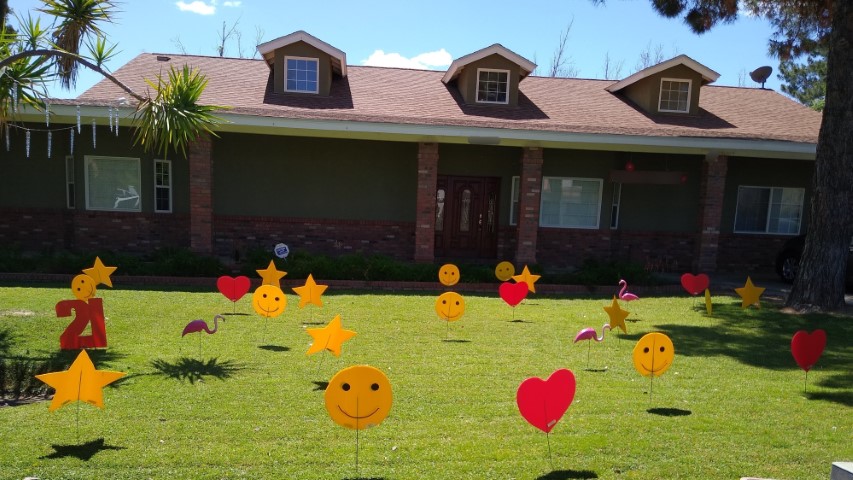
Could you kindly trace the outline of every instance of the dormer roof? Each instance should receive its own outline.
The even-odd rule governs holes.
[[[332,69],[344,78],[347,74],[346,53],[319,39],[302,30],[300,30],[258,45],[257,49],[269,66],[273,68],[274,62],[274,51],[291,44],[302,41],[327,54],[332,58]]]
[[[605,88],[609,92],[614,93],[623,89],[639,81],[658,73],[679,65],[683,65],[698,73],[703,79],[702,85],[714,82],[719,78],[720,74],[694,60],[686,55],[682,54],[673,58],[639,71],[628,77]]]
[[[536,68],[536,64],[508,49],[500,44],[497,43],[490,46],[466,55],[454,60],[442,78],[442,82],[446,84],[455,79],[467,65],[487,57],[494,54],[499,55],[520,66],[521,78],[528,76]]]

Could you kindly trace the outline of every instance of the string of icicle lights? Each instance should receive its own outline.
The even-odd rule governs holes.
[[[74,154],[75,138],[75,134],[82,134],[80,106],[76,106],[76,125],[66,127],[50,128],[51,112],[49,103],[45,103],[44,113],[45,113],[45,128],[37,128],[29,127],[9,122],[4,130],[6,151],[9,152],[11,148],[11,142],[10,129],[15,128],[25,133],[25,144],[26,158],[30,158],[31,146],[31,136],[32,132],[47,132],[47,157],[51,159],[52,153],[53,132],[58,132],[69,131],[70,154]],[[120,112],[118,107],[108,106],[108,119],[109,131],[116,136],[119,136],[120,116]],[[97,144],[97,130],[96,120],[92,118],[92,141],[93,149],[95,149]],[[17,89],[12,89],[13,113],[17,113],[18,107]]]

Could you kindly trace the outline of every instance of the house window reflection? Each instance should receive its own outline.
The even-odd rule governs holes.
[[[445,198],[446,194],[445,190],[441,188],[437,190],[436,199],[436,214],[435,231],[443,231],[444,215]]]
[[[470,231],[470,219],[471,197],[471,192],[468,188],[462,191],[461,207],[460,218],[460,222],[459,227],[461,232],[466,232]]]

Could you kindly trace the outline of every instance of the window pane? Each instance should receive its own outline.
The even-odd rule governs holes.
[[[444,216],[445,198],[446,193],[444,189],[438,189],[436,196],[436,220],[435,231],[443,231]]]
[[[594,179],[580,179],[556,177],[544,177],[543,182],[540,221],[540,225],[545,226],[585,228],[598,228],[600,205],[601,181]]]
[[[767,227],[767,219],[770,194],[770,188],[750,187],[739,187],[736,216],[735,231],[742,232],[765,232]]]
[[[318,70],[318,60],[314,59],[287,59],[286,91],[304,92],[313,93],[317,92]]]
[[[468,232],[470,229],[470,221],[471,199],[471,190],[465,189],[462,194],[461,210],[460,215],[460,228],[459,226],[461,232]]]
[[[507,103],[508,96],[508,72],[494,71],[480,71],[478,77],[478,83],[477,102]]]
[[[688,103],[690,83],[687,81],[682,81],[662,80],[661,85],[659,109],[663,111],[668,111],[689,112],[689,103]]]
[[[140,193],[138,187],[140,183],[140,163],[138,159],[128,158],[86,157],[86,174],[87,208],[97,210],[134,211],[141,211]]]
[[[512,176],[511,197],[510,220],[510,225],[517,225],[519,218],[519,198],[520,176]]]
[[[160,212],[172,212],[171,201],[171,162],[166,160],[155,160],[154,164],[155,174],[155,211]]]

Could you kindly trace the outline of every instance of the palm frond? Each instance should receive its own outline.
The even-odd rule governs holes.
[[[151,151],[161,154],[165,157],[171,148],[185,155],[188,145],[202,134],[207,133],[215,135],[213,128],[223,120],[212,113],[225,107],[198,104],[207,83],[206,77],[196,70],[185,65],[180,69],[171,66],[166,80],[159,74],[156,81],[145,80],[156,93],[155,98],[149,98],[139,104],[135,113],[134,124],[136,128],[134,143],[140,145],[147,151]]]

